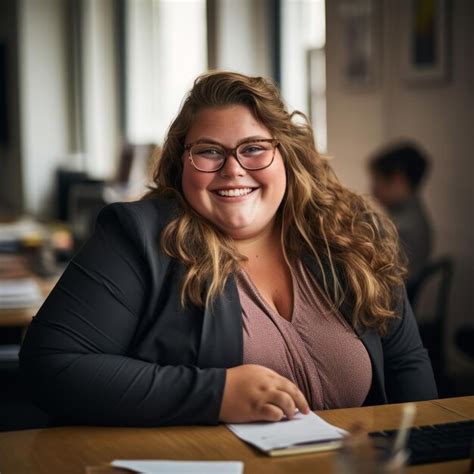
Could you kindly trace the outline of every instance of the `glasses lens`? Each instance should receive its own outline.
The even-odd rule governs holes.
[[[193,163],[196,168],[203,171],[213,171],[219,169],[225,159],[225,150],[218,145],[210,144],[197,144],[193,145],[190,151]]]
[[[244,143],[238,147],[237,152],[239,160],[244,168],[251,170],[253,169],[257,170],[269,166],[273,158],[274,150],[272,142],[260,141],[256,141],[254,142],[248,142]]]

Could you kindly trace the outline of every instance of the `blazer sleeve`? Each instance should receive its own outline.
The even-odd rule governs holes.
[[[384,358],[385,387],[389,404],[393,403],[422,400],[437,399],[438,395],[430,360],[427,351],[423,346],[416,321],[405,291],[399,307],[400,317],[393,321],[386,337],[382,339]]]
[[[100,213],[93,236],[69,265],[28,329],[20,354],[20,366],[38,405],[49,414],[69,423],[141,426],[152,426],[172,424],[217,424],[225,380],[225,369],[217,368],[201,369],[195,366],[168,366],[132,358],[128,355],[129,347],[151,291],[150,265],[144,251],[144,238],[147,222],[141,222],[140,216],[121,203],[107,207]]]

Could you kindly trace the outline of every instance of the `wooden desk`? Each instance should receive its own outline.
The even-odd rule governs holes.
[[[245,465],[245,474],[324,473],[334,472],[334,452],[275,458],[267,457],[238,439],[225,426],[209,427],[188,427],[150,428],[68,427],[0,433],[0,472],[20,474],[59,473],[98,474],[126,472],[116,469],[93,467],[106,465],[115,459],[167,459],[190,460],[242,460]],[[392,429],[398,427],[402,405],[392,405],[322,411],[317,413],[325,419],[347,430],[355,422],[362,422],[369,430]],[[463,397],[456,399],[421,402],[417,403],[418,409],[415,424],[420,425],[456,421],[474,417],[474,397]],[[406,472],[416,474],[469,474],[470,460],[459,460],[441,463],[409,467]],[[460,408],[462,414],[457,413],[448,407]]]
[[[462,397],[443,399],[437,400],[433,402],[453,412],[471,419],[474,418],[474,396],[469,397]]]

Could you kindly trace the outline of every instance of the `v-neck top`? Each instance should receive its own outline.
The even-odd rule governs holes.
[[[325,409],[362,406],[372,383],[372,370],[370,358],[363,344],[347,321],[332,307],[316,281],[300,261],[292,268],[293,296],[293,310],[290,322],[284,318],[266,302],[246,272],[242,270],[237,274],[236,281],[242,308],[244,352],[243,364],[258,364],[272,369],[297,385],[306,397],[312,409]]]

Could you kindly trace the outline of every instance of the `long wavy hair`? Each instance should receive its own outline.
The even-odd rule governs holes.
[[[217,72],[199,75],[170,127],[153,175],[153,186],[144,198],[160,196],[171,198],[178,202],[180,212],[165,228],[161,237],[161,247],[166,254],[183,262],[186,268],[181,289],[181,303],[188,301],[201,306],[207,305],[222,291],[229,276],[238,270],[245,257],[238,253],[231,238],[225,235],[213,224],[198,214],[186,200],[182,190],[183,156],[186,136],[198,112],[204,108],[242,105],[248,108],[259,122],[265,126],[279,142],[279,150],[285,165],[287,180],[287,188],[277,216],[280,227],[281,243],[287,263],[308,254],[313,257],[320,267],[325,293],[336,310],[346,303],[351,305],[353,327],[374,327],[382,334],[386,333],[388,321],[396,316],[394,309],[402,287],[405,270],[400,255],[397,234],[394,227],[382,214],[371,208],[366,199],[350,191],[339,183],[326,159],[317,153],[312,129],[305,115],[299,112],[289,113],[275,85],[266,79],[228,72]]]

